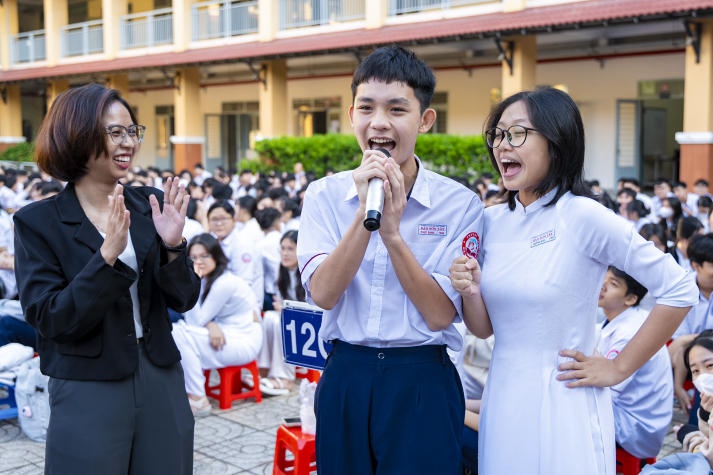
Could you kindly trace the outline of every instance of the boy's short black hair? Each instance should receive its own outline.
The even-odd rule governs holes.
[[[623,280],[627,286],[626,295],[634,295],[636,298],[636,302],[631,306],[638,306],[641,300],[647,292],[647,288],[646,288],[632,277],[626,273],[619,269],[613,266],[609,266],[608,270],[616,277]]]
[[[646,207],[642,201],[634,198],[634,200],[626,204],[626,210],[629,214],[633,212],[638,214],[639,218],[642,218],[647,216],[651,213]]]
[[[687,216],[679,219],[676,229],[676,239],[690,239],[694,235],[700,230],[704,228],[703,224],[701,222],[698,218],[691,216]]]
[[[702,195],[698,200],[697,205],[699,207],[704,207],[708,208],[713,207],[713,200],[710,196],[706,195]]]
[[[353,97],[352,102],[356,96],[357,87],[361,84],[373,80],[382,81],[386,83],[400,82],[412,88],[416,97],[420,103],[420,112],[423,113],[429,106],[435,90],[436,79],[433,71],[411,51],[396,45],[377,48],[361,62],[354,73],[351,88]]]
[[[630,188],[623,188],[617,192],[617,198],[621,195],[629,195],[632,199],[636,199],[637,194],[636,191]]]
[[[700,234],[692,236],[687,249],[687,253],[690,263],[696,263],[702,266],[704,262],[708,262],[713,263],[713,233],[709,233],[705,234]]]

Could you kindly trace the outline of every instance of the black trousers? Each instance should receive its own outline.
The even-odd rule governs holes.
[[[140,355],[138,368],[132,376],[120,381],[84,381],[50,378],[49,391],[51,412],[46,445],[45,474],[72,475],[82,474],[125,475],[187,475],[192,474],[194,419],[189,406],[185,388],[183,373],[180,363],[168,368],[157,367],[151,363],[141,343],[136,345]]]

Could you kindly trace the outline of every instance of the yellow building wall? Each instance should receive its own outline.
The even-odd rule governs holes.
[[[638,81],[684,79],[684,57],[681,53],[669,55],[632,57],[606,60],[603,65],[593,60],[559,63],[538,63],[536,76],[538,85],[564,84],[581,109],[586,131],[586,149],[585,172],[587,178],[598,178],[605,188],[612,188],[615,184],[616,99],[636,99]],[[437,70],[437,92],[448,92],[448,132],[455,134],[480,134],[491,105],[491,89],[500,88],[500,67],[488,67],[467,71],[460,69]],[[351,102],[350,75],[321,79],[289,80],[287,93],[290,111],[287,135],[294,135],[296,118],[292,106],[294,99],[341,96],[340,129],[342,133],[352,133],[346,112]],[[161,90],[148,93],[130,93],[129,98],[131,104],[140,104],[139,119],[149,127],[137,164],[149,165],[154,163],[153,154],[157,145],[151,131],[155,126],[155,105],[172,105],[172,90]],[[192,111],[203,116],[208,113],[219,114],[225,101],[236,102],[256,101],[258,96],[258,83],[201,88],[200,111]]]

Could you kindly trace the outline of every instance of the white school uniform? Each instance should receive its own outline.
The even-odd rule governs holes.
[[[459,351],[462,345],[461,335],[452,324],[444,330],[432,331],[402,288],[379,233],[375,231],[371,235],[364,257],[353,280],[334,307],[324,312],[319,336],[326,340],[338,339],[352,344],[375,347],[399,347],[446,344],[451,350]],[[400,233],[423,269],[435,279],[460,312],[462,306],[459,294],[452,288],[449,278],[449,267],[456,256],[463,255],[463,246],[472,245],[473,252],[479,250],[482,228],[483,205],[475,193],[447,178],[425,169],[419,160],[418,174],[400,222]],[[313,303],[310,293],[310,278],[317,268],[336,247],[356,218],[359,201],[351,170],[323,178],[310,184],[306,191],[297,246],[297,254],[308,302]]]
[[[259,313],[262,309],[262,304],[264,296],[264,279],[261,253],[258,247],[259,243],[248,240],[246,235],[234,228],[221,242],[221,247],[224,253],[229,260],[228,266],[228,270],[248,282],[256,297],[256,309]]]
[[[615,441],[634,457],[643,458],[656,457],[662,446],[664,437],[669,427],[673,413],[673,384],[670,357],[666,348],[662,347],[651,359],[624,381],[611,387],[615,426]],[[648,312],[642,310],[637,307],[630,307],[616,317],[601,329],[598,351],[607,358],[612,359],[618,355],[639,329],[648,316]]]
[[[713,315],[710,314],[711,310],[711,305],[713,299],[706,299],[704,295],[699,292],[699,299],[697,304],[693,306],[675,332],[673,336],[674,339],[684,335],[688,335],[697,334],[706,329],[713,329]]]
[[[277,295],[277,289],[276,281],[280,265],[281,254],[280,241],[282,235],[280,231],[274,230],[265,234],[263,239],[258,246],[258,252],[260,256],[260,264],[263,270],[264,292],[268,294]]]
[[[614,422],[609,389],[593,387],[567,388],[565,382],[556,380],[559,363],[570,360],[557,355],[561,349],[576,349],[587,355],[595,354],[597,336],[595,328],[599,292],[608,265],[615,265],[648,288],[660,304],[683,308],[695,304],[698,294],[695,282],[669,255],[664,254],[636,233],[633,226],[594,200],[566,193],[552,206],[544,207],[554,197],[555,189],[525,208],[518,202],[513,212],[504,204],[485,208],[481,291],[493,325],[495,341],[481,412],[479,446],[479,473],[490,475],[528,474],[533,475],[615,475]]]
[[[282,336],[281,317],[279,312],[275,311],[265,311],[263,315],[262,328],[263,326],[263,343],[258,356],[257,360],[259,368],[269,368],[267,377],[289,380],[295,380],[295,366],[286,362],[285,363]],[[280,294],[279,298],[284,302],[284,300],[297,300],[295,289],[298,280],[296,275],[297,269],[293,271],[289,271],[290,279],[290,284],[287,289],[287,295]]]
[[[203,302],[199,301],[192,309],[185,313],[185,319],[174,324],[172,335],[180,352],[187,393],[195,395],[205,395],[203,370],[228,366],[245,364],[256,358],[262,345],[263,337],[261,325],[254,319],[256,303],[255,297],[249,285],[241,278],[229,272],[225,272],[214,281],[210,291]],[[222,349],[216,350],[210,345],[209,332],[205,325],[212,321],[219,325],[224,334],[226,342]],[[207,279],[203,278],[201,282],[201,298],[202,298]]]

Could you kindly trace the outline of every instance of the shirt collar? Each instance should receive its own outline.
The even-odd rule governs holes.
[[[552,200],[555,195],[557,191],[557,186],[551,190],[526,207],[524,207],[516,195],[515,201],[516,209],[527,214],[533,213],[543,207]]]

